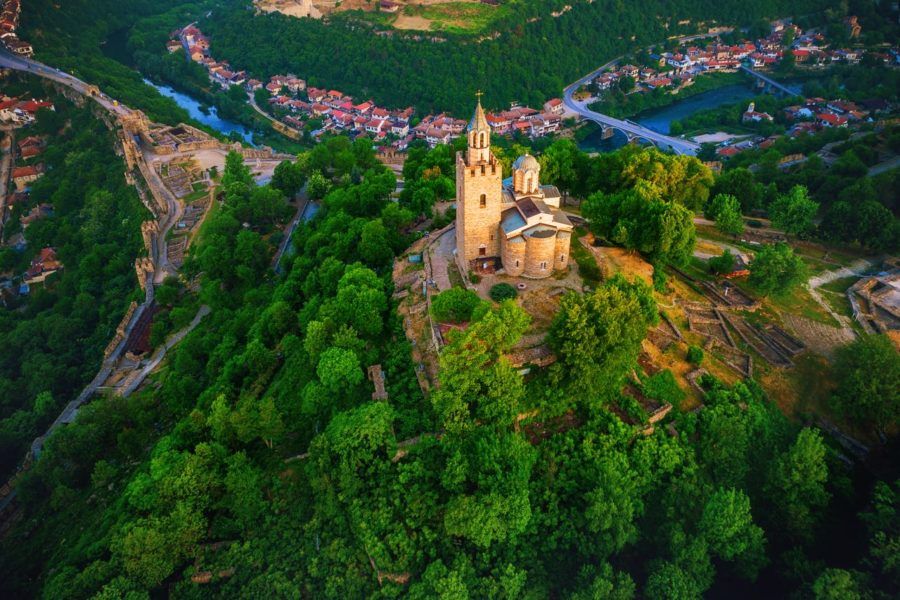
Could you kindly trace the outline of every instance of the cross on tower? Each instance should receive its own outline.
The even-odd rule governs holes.
[[[480,103],[480,99],[483,94],[483,93],[480,89],[476,91],[475,94],[477,98],[479,103]]]

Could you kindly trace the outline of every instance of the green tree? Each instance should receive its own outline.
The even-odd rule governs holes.
[[[720,194],[713,197],[705,210],[705,215],[715,221],[717,227],[721,232],[735,236],[741,233],[744,229],[744,225],[740,209],[741,205],[735,196]]]
[[[774,226],[782,229],[787,233],[797,236],[804,236],[813,230],[813,219],[818,212],[819,204],[809,198],[807,189],[803,186],[794,186],[787,194],[779,195],[769,208],[770,217]]]
[[[441,423],[449,431],[464,431],[472,428],[477,420],[482,425],[505,429],[511,425],[524,395],[524,385],[521,377],[510,364],[505,355],[518,340],[528,326],[529,319],[526,313],[511,301],[504,301],[499,307],[487,309],[475,318],[465,331],[453,336],[449,345],[445,347],[440,356],[441,386],[432,396],[432,401]]]
[[[708,500],[702,514],[699,525],[699,531],[706,538],[711,553],[726,561],[739,561],[742,570],[749,578],[754,579],[765,558],[764,547],[764,535],[762,529],[753,523],[750,507],[750,501],[746,494],[740,490],[719,488]]]
[[[826,488],[828,477],[828,469],[826,461],[826,448],[820,433],[815,429],[804,428],[797,437],[791,448],[776,460],[768,478],[767,487],[769,495],[777,509],[778,524],[784,529],[799,538],[812,539],[819,511],[825,507],[829,498]]]
[[[750,272],[749,282],[760,292],[764,295],[783,294],[805,281],[807,276],[807,269],[801,258],[795,255],[790,246],[782,242],[776,244],[763,246],[756,254],[749,266]]]
[[[309,177],[307,188],[307,193],[310,199],[315,200],[320,200],[324,198],[330,188],[330,183],[325,178],[320,171],[314,171]]]
[[[829,568],[822,572],[812,585],[812,592],[815,600],[864,600],[871,596],[860,583],[860,573],[846,570]]]
[[[692,212],[680,204],[663,200],[659,190],[646,181],[639,181],[633,189],[610,194],[598,192],[589,197],[583,209],[583,214],[588,218],[592,230],[599,235],[625,247],[643,252],[653,262],[685,264],[692,254],[695,241],[695,230]]]
[[[834,365],[835,375],[838,385],[832,399],[832,405],[839,414],[861,425],[873,426],[882,432],[900,421],[900,355],[889,338],[883,334],[862,336],[837,351]]]
[[[607,398],[619,391],[622,379],[635,363],[641,342],[646,335],[647,328],[657,320],[657,309],[649,287],[640,280],[630,283],[618,274],[588,295],[570,293],[565,296],[550,328],[549,342],[559,359],[554,368],[554,376],[571,384],[575,390],[589,398]]]
[[[357,357],[352,351],[341,348],[332,347],[322,353],[316,368],[316,372],[323,385],[331,392],[338,392],[358,385],[363,379],[363,373]]]
[[[432,299],[431,313],[438,322],[462,323],[471,320],[474,312],[483,303],[477,293],[467,289],[458,287],[447,290],[436,295]]]
[[[291,161],[286,160],[280,163],[275,167],[271,183],[271,185],[281,191],[286,197],[291,198],[300,190],[304,182],[304,175],[299,165]]]
[[[720,256],[711,258],[708,261],[709,269],[714,273],[722,275],[731,273],[734,269],[735,263],[735,258],[729,249],[725,248]]]
[[[541,172],[541,179],[546,182],[557,186],[565,196],[579,185],[579,175],[584,155],[580,151],[574,141],[567,139],[555,140],[540,156]]]
[[[666,561],[657,564],[652,570],[644,589],[644,596],[651,600],[694,600],[701,597],[703,591],[696,582],[685,570],[670,562]]]
[[[763,199],[763,186],[757,182],[752,172],[748,168],[741,167],[725,171],[717,177],[710,193],[715,197],[721,194],[733,196],[739,200],[741,207],[741,212],[745,213],[762,207]]]

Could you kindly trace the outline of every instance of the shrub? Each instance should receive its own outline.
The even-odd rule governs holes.
[[[475,292],[462,288],[452,288],[435,296],[432,301],[432,315],[440,322],[448,322],[459,323],[469,321],[475,308],[482,302]]]
[[[476,284],[481,282],[481,276],[474,272],[470,272],[469,274],[469,278],[471,282]]]
[[[667,277],[662,264],[658,263],[654,267],[652,277],[653,289],[659,293],[664,294],[668,292],[667,281]]]
[[[517,297],[517,291],[515,287],[507,283],[500,283],[491,287],[489,294],[492,299],[497,302],[501,302],[504,300],[511,299]]]
[[[601,280],[602,274],[599,267],[590,255],[585,256],[580,254],[575,254],[575,258],[579,274],[585,281],[598,282]]]
[[[702,363],[704,356],[704,351],[699,347],[694,345],[690,345],[687,351],[687,359],[690,363],[698,366]]]
[[[646,396],[664,403],[672,404],[676,408],[680,406],[680,402],[685,398],[685,393],[678,385],[670,370],[665,370],[644,380],[641,385],[642,391]]]
[[[708,261],[708,267],[713,273],[720,274],[727,274],[733,271],[735,263],[735,258],[732,254],[729,249],[725,249],[721,256],[710,258]]]

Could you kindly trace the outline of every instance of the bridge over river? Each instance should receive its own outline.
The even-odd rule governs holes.
[[[563,100],[566,108],[585,119],[590,120],[600,125],[603,130],[611,129],[619,131],[625,134],[629,141],[636,140],[644,140],[664,150],[670,150],[677,154],[696,155],[700,148],[700,144],[686,139],[665,135],[633,122],[612,117],[590,110],[585,102],[574,99],[574,94],[581,86],[585,85],[602,71],[617,62],[617,60],[604,65],[581,78],[564,89]]]

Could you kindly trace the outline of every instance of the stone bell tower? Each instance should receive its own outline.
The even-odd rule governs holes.
[[[479,92],[477,105],[467,128],[467,148],[465,152],[458,152],[456,159],[456,222],[457,262],[462,271],[467,273],[478,259],[497,259],[500,254],[499,230],[501,207],[502,166],[490,151],[490,128],[481,105]]]

